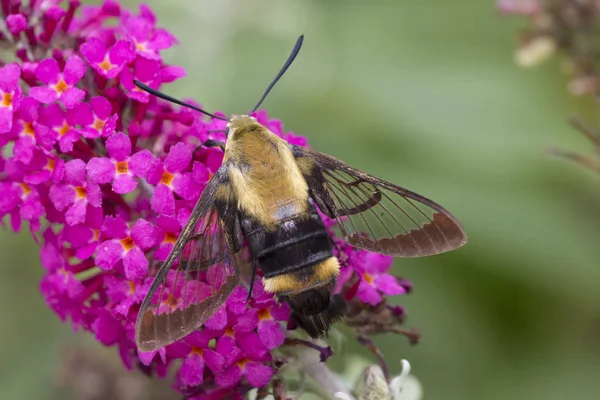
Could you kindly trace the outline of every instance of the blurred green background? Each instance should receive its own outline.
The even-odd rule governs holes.
[[[469,236],[468,245],[453,253],[427,258],[395,261],[395,272],[415,282],[413,294],[395,300],[409,309],[408,326],[418,327],[424,336],[421,344],[412,348],[404,338],[389,335],[377,338],[395,374],[399,372],[399,359],[409,359],[428,399],[597,399],[600,395],[600,207],[600,179],[582,168],[544,155],[550,145],[578,151],[590,151],[585,140],[565,123],[568,116],[583,106],[569,98],[557,61],[533,70],[522,70],[513,63],[516,33],[525,22],[496,14],[493,0],[284,1],[280,0],[149,0],[162,25],[174,33],[181,45],[167,53],[167,61],[185,67],[189,76],[168,87],[169,95],[195,98],[211,111],[244,112],[256,101],[289,52],[298,34],[305,33],[305,46],[296,62],[264,104],[272,117],[283,119],[286,129],[308,137],[313,147],[342,159],[352,165],[423,194],[443,204],[461,220]],[[66,346],[89,339],[88,334],[74,334],[47,309],[37,289],[41,271],[37,248],[27,234],[14,235],[4,229],[0,235],[0,400],[65,398],[55,386]],[[139,1],[121,2],[135,8]],[[352,352],[368,353],[353,345]],[[116,354],[116,348],[102,352]]]

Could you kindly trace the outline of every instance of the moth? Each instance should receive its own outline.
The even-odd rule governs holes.
[[[168,101],[194,109],[208,116],[226,121],[226,143],[209,140],[203,145],[220,147],[224,152],[223,163],[209,181],[167,258],[158,271],[139,311],[135,332],[136,344],[141,351],[152,351],[167,345],[200,328],[224,303],[240,281],[239,255],[246,240],[253,265],[250,296],[257,267],[261,270],[265,290],[274,293],[279,302],[287,302],[298,326],[314,338],[326,335],[331,324],[344,317],[345,303],[342,297],[333,293],[341,265],[333,253],[333,243],[317,210],[337,222],[345,241],[356,247],[395,257],[417,257],[443,253],[466,244],[466,235],[458,220],[440,205],[420,195],[351,167],[336,158],[305,147],[292,145],[277,136],[251,116],[291,64],[300,50],[303,40],[300,35],[291,54],[254,108],[247,115],[233,114],[228,120],[159,92],[140,82],[134,81],[139,88]],[[222,275],[209,291],[197,278],[210,267]]]

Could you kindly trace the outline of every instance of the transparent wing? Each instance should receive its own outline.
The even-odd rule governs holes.
[[[156,350],[182,338],[203,325],[223,304],[239,282],[235,254],[239,249],[240,238],[236,237],[235,221],[230,225],[228,218],[236,219],[235,204],[230,198],[232,196],[226,174],[217,172],[208,184],[168,257],[160,268],[141,306],[136,323],[136,343],[139,349],[144,352]]]
[[[436,254],[452,250],[466,243],[467,237],[458,220],[440,205],[420,195],[351,167],[336,158],[306,148],[293,146],[293,151],[309,186],[311,196],[323,213],[337,220],[346,241],[355,246],[383,254],[401,257],[417,257]]]

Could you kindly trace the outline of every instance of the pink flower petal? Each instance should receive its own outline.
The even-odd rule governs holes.
[[[93,231],[84,225],[77,225],[79,226],[67,227],[65,228],[62,233],[65,241],[71,244],[75,249],[89,243],[93,236]]]
[[[208,182],[210,176],[210,172],[206,166],[199,162],[194,162],[193,165],[193,178],[195,182],[202,184]]]
[[[132,249],[124,256],[123,261],[125,273],[126,278],[130,280],[139,280],[145,278],[148,270],[148,261],[141,249],[136,247]]]
[[[75,159],[70,161],[65,164],[65,174],[64,178],[66,182],[75,185],[82,185],[85,183],[86,175],[86,166],[85,162],[79,159]]]
[[[254,362],[248,362],[245,366],[245,374],[246,378],[251,385],[255,387],[262,387],[267,385],[270,381],[273,375],[273,370],[269,367],[263,364]]]
[[[159,184],[155,189],[154,195],[151,200],[151,206],[152,210],[160,214],[165,215],[173,215],[175,211],[175,200],[173,194],[169,188],[163,184]]]
[[[387,271],[391,266],[393,262],[393,257],[388,256],[368,251],[362,251],[359,255],[361,267],[366,271],[371,272],[377,273],[381,273]]]
[[[138,353],[137,354],[139,358],[143,365],[149,366],[152,361],[154,360],[155,356],[157,353],[157,351],[144,352],[138,351]],[[163,349],[160,350],[164,350],[164,347]]]
[[[187,76],[185,71],[182,67],[174,66],[169,66],[160,70],[156,79],[162,83],[167,83],[172,82],[178,79]]]
[[[12,129],[13,123],[13,110],[7,107],[0,107],[0,134],[2,134],[8,132]]]
[[[214,372],[218,373],[222,371],[225,363],[225,359],[222,355],[215,351],[207,348],[204,352],[204,360],[207,367]]]
[[[259,358],[263,356],[269,352],[261,340],[258,334],[253,332],[243,334],[236,335],[236,341],[242,351],[248,355],[254,358]]]
[[[276,321],[272,320],[264,320],[259,323],[257,331],[262,342],[269,350],[276,348],[282,345],[285,339],[285,335]]]
[[[217,375],[215,378],[215,382],[218,386],[225,387],[229,387],[234,386],[241,380],[242,376],[242,369],[236,364],[234,364],[231,366],[222,373]]]
[[[90,37],[87,41],[81,45],[80,50],[88,62],[91,64],[101,63],[103,61],[106,54],[106,47],[103,42],[99,39],[95,37]]]
[[[33,157],[33,153],[35,148],[35,142],[33,138],[29,136],[24,136],[15,142],[13,150],[14,155],[17,160],[24,163],[26,165],[30,163]]]
[[[202,356],[195,353],[191,353],[184,361],[181,366],[178,374],[178,378],[181,383],[186,386],[195,386],[199,385],[203,382],[204,364]]]
[[[31,97],[40,102],[46,104],[50,104],[58,99],[58,93],[53,89],[47,86],[37,86],[31,88],[29,93]]]
[[[360,300],[364,302],[372,305],[376,305],[382,301],[382,297],[381,296],[374,287],[362,280],[361,281],[358,289],[357,296]]]
[[[76,55],[72,55],[67,59],[63,73],[64,78],[65,82],[69,85],[74,85],[78,83],[85,74],[85,65],[83,61],[80,57]]]
[[[25,17],[21,14],[12,14],[6,17],[6,21],[7,27],[8,25],[9,30],[13,36],[17,36],[23,31],[27,28],[27,21]]]
[[[405,289],[400,285],[395,277],[388,274],[382,274],[377,276],[374,281],[374,285],[378,290],[387,295],[399,295],[405,293]]]
[[[71,129],[64,135],[60,137],[59,142],[59,147],[62,153],[67,153],[73,150],[73,143],[77,142],[79,139],[79,133],[75,130]]]
[[[153,25],[156,24],[157,20],[155,14],[152,10],[147,4],[141,3],[139,7],[140,13],[140,17],[148,21]]]
[[[130,157],[128,165],[129,165],[129,168],[134,175],[141,178],[145,178],[148,171],[152,163],[153,155],[147,150],[141,150]]]
[[[110,240],[102,243],[98,246],[95,262],[98,267],[104,270],[111,270],[122,256],[123,252],[123,248],[120,242],[114,240]]]
[[[112,111],[112,107],[109,101],[105,97],[101,96],[96,96],[89,100],[94,113],[96,114],[98,118],[102,119],[106,119],[111,116]]]
[[[71,109],[81,102],[82,102],[85,96],[85,91],[75,87],[71,87],[65,91],[60,97],[60,99],[63,104],[67,109]]]
[[[126,194],[132,192],[137,186],[137,181],[132,177],[128,175],[118,175],[115,179],[112,186],[113,191],[118,194]]]
[[[136,245],[143,249],[148,249],[154,246],[156,242],[158,231],[156,227],[147,221],[143,219],[139,219],[131,229],[131,236],[133,240]]]
[[[174,192],[186,200],[193,200],[197,199],[200,192],[201,186],[193,179],[193,175],[190,173],[185,173],[181,175],[174,178],[172,184]]]
[[[102,205],[102,193],[100,187],[96,184],[91,182],[87,182],[87,189],[86,187],[87,195],[87,200],[90,205],[96,207],[101,207]]]
[[[73,123],[85,126],[90,125],[94,122],[94,118],[92,110],[92,106],[88,102],[83,102],[78,104],[74,107],[72,112],[73,118]]]
[[[227,315],[225,307],[222,307],[216,312],[207,320],[205,324],[206,328],[216,330],[225,329],[227,322]]]
[[[279,306],[271,307],[270,312],[273,318],[278,321],[287,321],[289,318],[290,311],[288,305],[284,303]]]
[[[109,56],[111,63],[121,66],[132,61],[135,57],[135,53],[133,47],[131,43],[125,40],[118,40],[112,47],[109,51]]]
[[[232,354],[233,349],[235,349],[235,340],[233,337],[224,335],[217,339],[216,347],[215,348],[217,352],[222,355],[226,357],[227,357]]]
[[[155,60],[151,60],[144,58],[138,58],[135,63],[134,72],[135,78],[143,82],[148,82],[153,79],[160,69],[161,65],[161,61]]]
[[[60,71],[58,63],[54,58],[49,58],[41,61],[38,65],[35,70],[35,74],[38,79],[43,82],[47,84],[53,83],[57,83],[59,79]]]
[[[21,69],[18,64],[12,63],[0,68],[0,90],[7,92],[14,91],[18,86],[21,73]]]
[[[96,251],[98,245],[97,241],[86,246],[81,247],[77,249],[76,253],[76,257],[80,259],[81,260],[85,260],[91,257]]]
[[[67,211],[65,214],[65,219],[68,225],[72,226],[83,223],[85,220],[87,207],[87,203],[83,200],[79,200],[74,203]]]
[[[251,308],[245,310],[242,314],[237,315],[236,320],[235,329],[236,327],[236,332],[250,332],[255,330],[259,322],[258,314],[258,310]]]
[[[117,132],[110,137],[106,142],[106,146],[109,153],[116,161],[124,161],[128,158],[131,153],[132,145],[131,147],[131,142],[128,136],[121,132]]]
[[[49,196],[54,205],[58,211],[62,211],[71,205],[75,200],[76,195],[75,190],[71,187],[67,185],[53,185],[50,189]]]
[[[87,171],[87,175],[90,180],[95,183],[104,184],[111,182],[115,177],[116,173],[114,164],[110,160],[106,158],[92,158],[88,163],[86,167]]]
[[[233,313],[237,315],[242,314],[247,311],[248,305],[246,302],[247,292],[242,286],[237,286],[234,290],[230,296],[227,301],[227,309]]]
[[[120,322],[114,319],[108,312],[103,310],[98,318],[93,322],[91,326],[92,330],[95,334],[97,339],[102,343],[107,346],[115,344],[119,338],[121,334],[122,327]]]
[[[104,221],[102,228],[102,233],[107,236],[112,238],[123,239],[127,237],[127,227],[126,223],[122,217],[120,216],[115,217],[111,216],[107,216]]]
[[[185,170],[189,165],[191,161],[192,157],[191,151],[188,146],[183,143],[178,143],[170,149],[169,154],[164,162],[164,166],[167,171],[171,173],[181,172]]]
[[[45,210],[43,206],[40,202],[38,194],[30,194],[21,205],[20,215],[23,220],[30,221],[37,221],[45,214]]]

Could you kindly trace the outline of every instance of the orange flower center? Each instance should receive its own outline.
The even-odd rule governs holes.
[[[11,107],[13,102],[13,94],[11,93],[3,93],[1,102],[0,104],[4,107]]]
[[[79,186],[80,187],[75,187],[75,189],[77,196],[78,199],[84,199],[86,196],[87,192],[85,187]]]
[[[33,124],[28,122],[24,122],[23,131],[24,134],[33,137],[35,136],[35,133]]]
[[[125,161],[121,161],[123,162],[117,162],[116,165],[116,170],[118,174],[127,174],[129,171],[128,167],[128,163]]]
[[[174,175],[165,170],[161,178],[161,183],[166,184],[164,185],[170,186],[174,178]]]
[[[167,298],[164,303],[172,308],[176,308],[178,305],[178,301],[176,297],[172,294],[168,294]]]
[[[203,350],[202,348],[195,346],[193,346],[191,350],[191,354],[195,354],[201,356],[202,356],[204,351]]]
[[[177,239],[177,237],[175,234],[168,232],[165,235],[164,242],[173,243],[175,243]]]
[[[236,363],[239,368],[240,366],[240,369],[244,369],[244,368],[248,361],[248,358],[247,360],[246,358],[241,360]]]
[[[135,45],[137,49],[141,51],[145,51],[146,49],[146,48],[145,44],[137,42],[136,41]]]
[[[71,128],[65,121],[61,127],[57,129],[57,132],[62,136],[63,136],[69,132]]]
[[[266,319],[271,319],[271,314],[269,310],[270,309],[261,309],[260,311],[259,309],[258,316],[261,321],[262,321]]]
[[[98,119],[96,118],[93,124],[94,129],[98,130],[96,131],[100,131],[104,128],[105,124],[105,121],[100,119]]]
[[[65,283],[68,282],[69,276],[70,278],[70,272],[63,268],[61,268],[57,271],[62,275],[63,275],[64,281]]]
[[[104,59],[99,65],[100,68],[105,71],[108,71],[112,69],[113,65],[109,60],[108,57],[105,57]]]
[[[93,232],[93,236],[92,241],[98,241],[99,239],[99,235],[100,231],[96,229],[94,229]]]
[[[30,187],[27,184],[23,183],[18,184],[20,185],[23,191],[23,195],[27,196],[32,191]]]
[[[130,289],[129,290],[130,294],[134,294],[135,292],[135,290],[136,286],[134,281],[128,281],[129,287]]]
[[[46,168],[51,171],[54,171],[55,166],[56,162],[56,160],[51,158],[48,158],[47,161]]]
[[[363,279],[369,284],[371,284],[373,281],[373,277],[367,273],[365,273],[367,272],[363,273]]]
[[[234,331],[233,328],[229,327],[228,327],[225,332],[225,334],[229,336],[233,336],[234,335]]]
[[[54,84],[54,89],[55,89],[57,93],[61,94],[65,92],[69,87],[69,85],[62,79],[60,79],[58,83],[55,86]]]
[[[120,241],[124,249],[127,251],[131,250],[135,245],[132,238],[128,236],[128,237]]]

